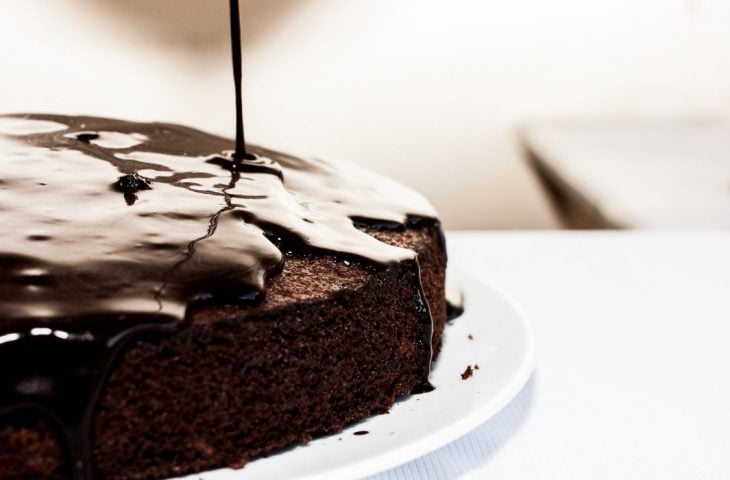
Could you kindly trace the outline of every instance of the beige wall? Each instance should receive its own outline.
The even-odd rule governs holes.
[[[554,219],[523,162],[516,137],[519,126],[536,119],[574,117],[677,117],[730,114],[730,2],[722,0],[520,0],[501,2],[486,0],[290,0],[244,1],[246,45],[246,116],[249,138],[273,147],[335,159],[344,157],[398,178],[424,192],[434,202],[450,228],[536,228],[554,226]],[[74,112],[183,122],[228,135],[232,134],[232,91],[228,58],[226,2],[205,0],[29,0],[0,2],[0,110]]]

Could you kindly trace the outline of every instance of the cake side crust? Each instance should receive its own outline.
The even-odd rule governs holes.
[[[141,342],[129,348],[112,375],[96,416],[96,461],[99,478],[160,478],[222,466],[241,466],[252,459],[292,444],[307,442],[312,436],[333,432],[372,413],[386,411],[398,396],[405,395],[426,378],[422,340],[431,325],[423,325],[413,313],[417,271],[401,263],[375,275],[364,268],[326,257],[287,259],[283,273],[271,280],[265,301],[259,308],[242,310],[232,307],[206,309],[195,314],[191,328],[158,342]],[[446,315],[443,288],[445,260],[436,227],[367,232],[388,243],[416,250],[420,259],[422,284],[434,319],[433,350],[438,353]],[[30,470],[2,478],[51,478],[63,469],[60,458],[55,469],[39,469],[37,458],[58,458],[58,452],[39,452],[37,448],[15,452]],[[0,433],[0,460],[3,455],[25,430],[8,427]],[[48,442],[48,432],[41,431],[36,447]]]

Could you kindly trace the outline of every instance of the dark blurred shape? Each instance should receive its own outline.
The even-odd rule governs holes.
[[[523,140],[529,163],[541,181],[565,227],[579,229],[633,228],[638,229],[702,230],[725,229],[730,228],[730,141],[730,125],[723,119],[688,118],[671,120],[606,120],[547,122],[532,125],[524,131]]]

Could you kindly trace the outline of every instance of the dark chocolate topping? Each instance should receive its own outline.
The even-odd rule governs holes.
[[[409,216],[435,218],[433,210],[421,196],[391,181],[357,168],[336,166],[317,160],[305,160],[253,147],[257,159],[235,163],[223,153],[231,141],[179,126],[160,124],[137,124],[105,119],[32,115],[23,117],[2,117],[0,127],[0,189],[0,223],[4,229],[0,256],[3,266],[0,276],[0,326],[19,318],[54,318],[53,324],[63,324],[61,319],[96,312],[160,312],[182,318],[190,300],[207,296],[209,292],[200,291],[201,280],[231,301],[262,295],[266,275],[277,268],[282,259],[280,248],[330,252],[354,257],[375,267],[414,258],[414,252],[384,244],[354,227],[353,221],[404,225]],[[75,133],[83,129],[85,138],[91,129],[102,138],[112,132],[119,138],[146,138],[131,147],[114,148],[77,139]],[[35,123],[36,132],[13,136],[6,133],[22,128],[30,132]],[[54,122],[56,132],[42,132],[44,122]],[[278,249],[268,238],[279,237],[283,243]],[[126,195],[136,195],[135,204],[125,201]]]
[[[398,261],[416,261],[414,252],[384,244],[356,228],[355,222],[393,229],[419,217],[435,221],[435,212],[424,198],[393,181],[352,166],[337,166],[317,160],[306,160],[255,147],[248,149],[253,158],[233,161],[229,140],[177,125],[132,123],[99,118],[44,115],[0,116],[0,223],[3,229],[0,250],[0,366],[0,412],[26,407],[41,408],[65,431],[77,478],[90,478],[89,435],[94,403],[112,359],[128,339],[144,332],[173,332],[183,327],[188,311],[208,302],[246,305],[262,300],[267,277],[279,271],[285,253],[328,253],[378,269]]]
[[[254,158],[246,149],[243,120],[242,78],[242,48],[240,18],[238,0],[230,0],[229,5],[232,61],[235,92],[236,124],[235,149],[232,157],[237,161],[245,159],[250,160]]]

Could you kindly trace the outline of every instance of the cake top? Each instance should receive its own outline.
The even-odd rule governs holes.
[[[229,140],[178,125],[134,123],[100,118],[45,115],[0,116],[0,224],[3,228],[0,250],[0,335],[20,325],[34,327],[113,318],[121,321],[130,315],[150,314],[182,320],[189,305],[208,302],[245,303],[259,300],[264,292],[266,277],[280,269],[284,253],[329,253],[375,267],[414,258],[413,251],[387,245],[355,228],[358,222],[400,229],[411,219],[435,218],[435,211],[423,197],[395,182],[351,165],[334,165],[315,159],[302,159],[254,147],[249,150],[255,158],[232,162]]]

